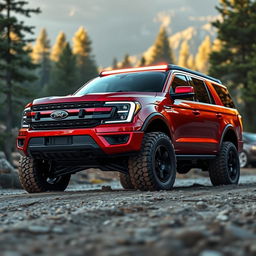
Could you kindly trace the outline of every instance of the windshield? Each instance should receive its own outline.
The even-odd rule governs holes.
[[[251,142],[256,142],[256,134],[250,133],[243,133],[243,136],[246,141]]]
[[[165,72],[135,72],[137,73],[132,73],[118,74],[100,77],[97,78],[89,82],[83,87],[74,94],[80,96],[88,94],[98,93],[117,92],[161,92],[163,88],[166,79],[167,73]]]

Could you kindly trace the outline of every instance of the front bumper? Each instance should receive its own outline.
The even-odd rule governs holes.
[[[80,129],[71,129],[39,131],[39,130],[20,129],[17,139],[17,147],[23,154],[27,156],[31,155],[31,150],[41,151],[46,153],[55,151],[64,152],[74,152],[79,151],[90,152],[99,151],[106,155],[115,155],[128,153],[138,151],[140,150],[144,132],[134,130],[131,128],[118,127],[116,126],[111,129],[108,127]],[[128,140],[121,144],[111,144],[107,141],[106,136],[112,136],[115,135],[128,135]],[[54,138],[57,137],[70,137],[72,141],[66,142],[48,143],[49,138]],[[72,137],[76,138],[74,143]],[[34,138],[38,138],[35,141]]]

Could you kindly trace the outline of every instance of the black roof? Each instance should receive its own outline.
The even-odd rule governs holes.
[[[195,71],[185,68],[175,65],[171,64],[168,65],[170,70],[177,70],[182,71],[196,75],[200,76],[213,81],[221,84],[223,83],[218,79],[212,77],[201,73],[196,71]]]

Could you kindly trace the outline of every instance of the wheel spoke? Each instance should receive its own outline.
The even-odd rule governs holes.
[[[171,161],[168,150],[164,145],[159,145],[155,152],[155,168],[156,174],[160,181],[165,182],[170,178],[171,172]]]
[[[232,179],[236,178],[238,171],[238,166],[236,166],[240,163],[239,162],[236,157],[235,153],[234,153],[231,149],[228,154],[228,169],[231,180]]]

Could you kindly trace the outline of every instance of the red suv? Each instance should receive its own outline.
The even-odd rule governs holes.
[[[22,185],[28,192],[59,191],[64,191],[69,182],[71,174],[90,168],[99,168],[104,171],[119,171],[122,186],[127,189],[153,190],[172,189],[177,172],[186,174],[191,168],[196,167],[209,172],[212,185],[233,184],[238,184],[240,173],[238,152],[242,150],[242,128],[241,117],[235,107],[226,87],[218,80],[200,73],[173,65],[161,65],[156,66],[104,71],[96,78],[90,81],[71,96],[57,97],[50,97],[37,99],[27,105],[23,113],[22,124],[17,140],[17,147],[24,154],[20,161],[19,174]]]

